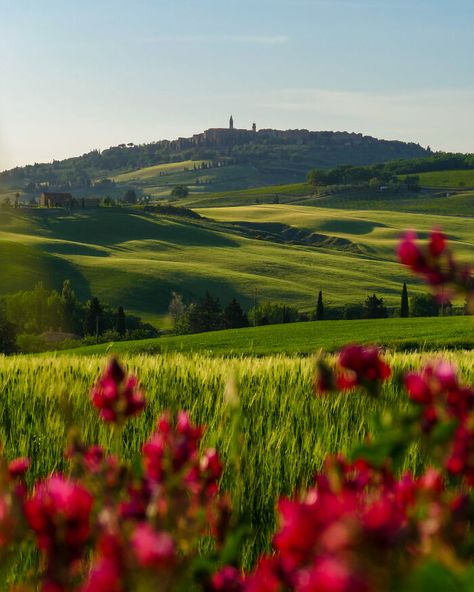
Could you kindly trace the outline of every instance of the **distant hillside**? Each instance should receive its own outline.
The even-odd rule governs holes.
[[[364,301],[367,295],[374,292],[383,297],[389,307],[398,307],[402,282],[409,282],[410,295],[425,288],[415,284],[410,274],[395,261],[394,251],[401,231],[414,226],[424,237],[432,226],[441,226],[455,243],[456,252],[468,261],[473,251],[474,219],[400,212],[395,203],[393,211],[366,211],[288,204],[255,204],[244,207],[200,209],[201,218],[183,209],[165,208],[97,208],[70,213],[60,208],[0,208],[0,295],[32,289],[39,280],[48,288],[60,289],[64,280],[68,278],[81,301],[96,296],[113,306],[124,306],[128,313],[136,313],[147,321],[161,321],[167,310],[172,291],[180,292],[187,302],[201,298],[207,289],[225,305],[235,296],[246,310],[252,306],[256,295],[260,302],[275,301],[306,310],[312,310],[319,290],[323,290],[326,304],[337,306]]]
[[[140,179],[135,179],[133,171],[159,165],[168,165],[160,172],[159,179],[163,185],[179,172],[186,173],[184,182],[200,180],[195,178],[202,176],[202,182],[198,183],[204,191],[214,182],[214,175],[203,174],[201,163],[218,172],[217,187],[212,187],[212,191],[245,188],[253,186],[303,181],[310,167],[329,168],[342,164],[365,165],[397,159],[406,159],[426,156],[429,152],[417,144],[382,140],[356,133],[297,130],[284,131],[268,129],[256,131],[215,128],[189,138],[181,138],[172,141],[164,140],[144,145],[124,144],[101,151],[95,150],[81,156],[45,164],[37,164],[16,168],[0,173],[0,188],[5,195],[8,191],[19,191],[23,194],[34,195],[46,187],[57,190],[72,190],[87,195],[114,195],[118,187],[140,185]],[[226,175],[220,173],[228,168]]]

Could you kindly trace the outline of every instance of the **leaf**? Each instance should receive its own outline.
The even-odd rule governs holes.
[[[427,561],[416,570],[396,588],[396,592],[460,592],[464,590],[467,592],[470,588],[463,586],[459,579],[442,564],[434,561]]]

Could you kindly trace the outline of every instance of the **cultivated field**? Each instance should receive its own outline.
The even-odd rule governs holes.
[[[253,562],[258,551],[268,547],[270,534],[274,526],[274,508],[277,497],[308,484],[328,453],[347,450],[365,436],[371,414],[376,408],[393,409],[404,405],[405,397],[395,378],[385,386],[380,400],[370,399],[358,394],[344,394],[317,400],[312,391],[313,363],[311,359],[279,357],[228,359],[173,354],[162,356],[136,356],[123,358],[129,368],[137,373],[148,395],[148,406],[144,414],[126,426],[122,447],[126,457],[132,458],[152,430],[157,415],[164,409],[178,410],[183,408],[189,410],[193,420],[209,425],[203,445],[216,445],[226,459],[229,449],[228,412],[224,397],[225,387],[232,376],[237,385],[241,404],[241,472],[228,465],[222,481],[223,488],[241,488],[243,509],[250,517],[251,528],[243,562],[248,566]],[[0,358],[0,381],[2,388],[0,434],[8,459],[22,454],[32,458],[29,480],[64,468],[63,452],[69,423],[77,425],[87,443],[98,442],[111,447],[111,433],[99,420],[88,399],[88,392],[105,362],[105,357],[20,357]],[[443,354],[456,361],[467,380],[474,380],[474,353],[463,352],[458,354]],[[388,358],[396,373],[421,363],[421,355],[397,354]],[[26,567],[30,551],[26,550],[12,570],[18,574]],[[414,450],[409,464],[416,469],[421,461]]]

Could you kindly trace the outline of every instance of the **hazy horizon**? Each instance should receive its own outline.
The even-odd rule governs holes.
[[[466,0],[399,0],[395,2],[384,0],[228,0],[224,6],[216,0],[137,1],[131,4],[121,0],[86,0],[76,7],[66,6],[58,0],[49,0],[41,5],[30,0],[17,5],[1,0],[0,45],[2,52],[0,110],[0,170],[37,162],[50,162],[123,143],[145,143],[195,134],[211,127],[225,127],[232,112],[236,127],[249,128],[254,121],[261,128],[349,131],[380,138],[415,142],[439,150],[474,152],[474,78],[469,59],[474,50],[474,5]]]

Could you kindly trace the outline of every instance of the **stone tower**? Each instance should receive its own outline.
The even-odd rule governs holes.
[[[257,131],[256,123],[253,123],[252,127],[252,131],[255,132]]]
[[[233,117],[231,114],[229,122],[229,129],[231,129],[231,131],[234,127]]]

